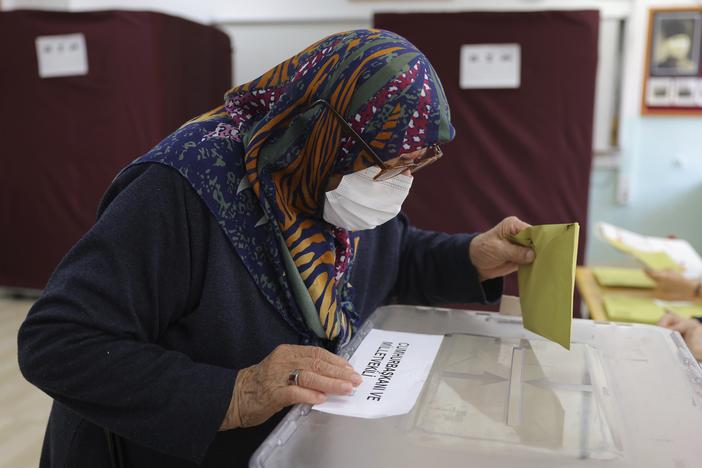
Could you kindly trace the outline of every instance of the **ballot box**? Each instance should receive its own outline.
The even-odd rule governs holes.
[[[364,419],[323,413],[300,404],[292,409],[251,458],[250,467],[386,467],[584,467],[689,468],[702,466],[702,371],[678,334],[655,326],[574,320],[570,351],[525,330],[519,317],[450,309],[403,306],[389,306],[378,309],[342,352],[348,357],[371,329],[445,335],[428,377],[410,413],[378,419]]]

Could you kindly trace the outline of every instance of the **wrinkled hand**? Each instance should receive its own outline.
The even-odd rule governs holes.
[[[656,283],[656,287],[654,291],[655,296],[662,299],[673,300],[690,300],[694,298],[698,282],[684,277],[677,272],[671,270],[655,271],[646,268],[646,272]]]
[[[327,394],[346,395],[352,393],[354,386],[358,386],[362,381],[362,377],[356,373],[346,360],[321,348],[313,346],[280,345],[260,363],[239,371],[230,405],[220,430],[227,430],[239,427],[249,427],[259,425],[287,406],[300,403],[311,404],[319,404],[325,401]],[[299,385],[287,385],[289,373],[300,368],[298,381]]]
[[[475,237],[470,244],[469,253],[471,261],[478,271],[481,281],[503,276],[516,271],[519,265],[528,264],[534,260],[534,253],[532,249],[514,244],[506,239],[510,236],[515,235],[530,225],[513,216],[503,220],[493,228]]]
[[[695,319],[685,318],[673,313],[668,312],[658,321],[658,325],[679,332],[682,336],[691,352],[697,361],[702,361],[702,323]]]

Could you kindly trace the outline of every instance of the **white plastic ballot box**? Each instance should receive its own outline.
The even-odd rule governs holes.
[[[390,306],[377,309],[342,353],[348,358],[371,328],[445,336],[427,380],[412,410],[405,415],[374,419],[365,419],[321,413],[306,406],[295,406],[252,456],[249,466],[259,468],[308,467],[326,468],[417,467],[521,467],[702,468],[702,370],[689,352],[679,334],[655,326],[574,320],[570,351],[523,329],[521,318],[490,313],[408,306]]]

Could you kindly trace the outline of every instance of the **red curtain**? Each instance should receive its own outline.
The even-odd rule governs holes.
[[[420,227],[449,232],[486,230],[506,216],[515,215],[532,224],[580,222],[581,228],[578,264],[582,264],[586,240],[592,133],[599,17],[596,11],[554,11],[550,12],[493,12],[381,14],[375,15],[375,26],[403,35],[425,53],[437,71],[446,90],[457,134],[456,139],[445,147],[445,158],[417,175],[404,209],[414,224]],[[459,85],[459,53],[463,44],[497,44],[516,43],[521,46],[521,86],[517,89],[461,89]],[[507,294],[516,294],[516,277],[507,280]]]
[[[0,286],[43,288],[52,270],[67,251],[94,222],[99,199],[118,171],[188,119],[221,103],[223,94],[231,84],[231,49],[228,36],[217,29],[174,17],[156,13],[111,11],[76,13],[29,11],[0,12],[0,227]],[[86,39],[89,72],[82,76],[39,78],[35,40],[37,36],[68,34],[82,33]]]

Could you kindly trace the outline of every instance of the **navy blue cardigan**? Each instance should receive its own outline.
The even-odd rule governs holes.
[[[306,344],[268,305],[215,220],[185,179],[172,168],[153,164],[129,168],[110,186],[102,202],[97,222],[60,263],[39,300],[33,306],[19,332],[19,361],[24,377],[55,399],[47,428],[40,467],[109,467],[104,427],[123,438],[127,466],[142,467],[247,466],[248,458],[281,418],[281,413],[259,427],[217,432],[229,404],[238,369],[257,363],[281,343]],[[355,306],[364,320],[378,307],[389,302],[420,304],[492,302],[501,296],[501,279],[480,283],[467,254],[472,235],[449,235],[413,229],[402,215],[376,229],[363,232],[353,271]]]

